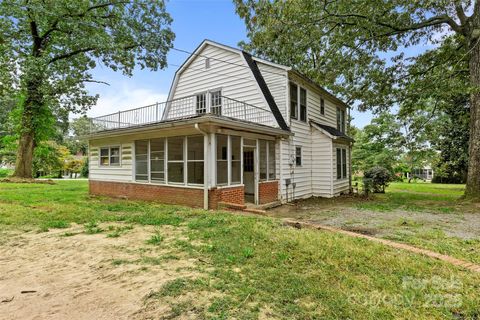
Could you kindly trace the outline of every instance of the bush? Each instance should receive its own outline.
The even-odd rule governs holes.
[[[12,173],[13,175],[13,170],[9,169],[6,169],[0,168],[0,178],[5,178],[11,175]]]
[[[89,174],[89,162],[88,157],[86,157],[80,170],[80,175],[83,177],[88,178]]]
[[[392,175],[385,167],[376,166],[366,171],[364,175],[364,187],[365,193],[371,192],[378,193],[384,193],[385,189],[388,185],[388,183],[392,181]]]

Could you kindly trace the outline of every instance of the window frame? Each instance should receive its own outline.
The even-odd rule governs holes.
[[[207,113],[207,108],[208,110],[207,104],[207,100],[208,96],[206,91],[204,92],[200,92],[195,94],[195,111],[197,115],[202,115]],[[199,108],[199,99],[200,96],[203,96],[203,107],[201,108]]]
[[[302,146],[295,145],[295,167],[302,167],[303,165],[303,150]],[[300,150],[300,155],[298,155],[298,150]],[[300,160],[300,161],[297,160],[301,159]]]
[[[342,107],[337,107],[337,130],[338,130],[343,133],[345,133],[346,125],[346,113],[345,109],[341,108]]]
[[[207,91],[209,92],[208,96],[210,109],[210,113],[215,115],[220,116],[222,115],[223,103],[222,89],[220,87],[219,89],[215,89]],[[219,102],[219,104],[214,104],[214,95],[215,95],[218,94],[217,98]]]
[[[325,114],[325,101],[323,97],[320,97],[320,113],[323,117]]]
[[[343,147],[336,147],[336,180],[346,180],[348,177],[348,165],[347,152],[347,148]]]
[[[308,114],[307,116],[308,109],[307,104],[308,106],[307,100],[308,102],[308,93],[306,88],[299,86],[299,105],[298,103],[299,109],[298,113],[299,117],[299,121],[306,123],[307,122]],[[305,94],[305,103],[303,106],[302,101],[302,89]],[[304,119],[302,116],[302,110],[304,107]]]
[[[299,99],[298,88],[299,86],[295,83],[291,81],[289,83],[289,97],[290,115],[290,119],[294,119],[296,120],[298,119]],[[295,93],[296,92],[295,108],[292,108],[293,97],[292,96],[292,85],[296,87]],[[295,114],[292,113],[292,110],[296,111],[295,112]]]
[[[185,166],[184,171],[186,174],[186,182],[185,180],[186,185],[199,186],[203,186],[205,183],[205,159],[207,155],[205,153],[205,140],[204,136],[200,135],[188,135],[190,136],[186,136],[186,139],[184,143],[186,143],[186,154],[185,158],[186,162],[186,168]],[[188,176],[189,171],[188,171],[190,162],[191,163],[202,163],[204,172],[203,182],[202,184],[194,183],[190,183],[189,180],[189,174]],[[189,157],[189,139],[191,139],[192,138],[201,138],[202,140],[202,147],[203,159],[199,160],[198,159],[194,159],[190,160]]]
[[[121,145],[111,145],[109,146],[105,146],[99,147],[99,166],[102,167],[120,167],[122,162],[122,150]],[[118,163],[112,164],[111,162],[112,154],[111,149],[118,149],[119,151],[118,159]],[[108,164],[102,164],[102,157],[108,157]],[[102,149],[107,149],[108,151],[108,156],[102,156]]]

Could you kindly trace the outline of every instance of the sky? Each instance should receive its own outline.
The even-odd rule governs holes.
[[[110,86],[99,84],[89,84],[87,88],[91,94],[99,94],[100,98],[87,114],[91,116],[98,116],[143,106],[166,100],[175,71],[188,58],[188,54],[172,50],[168,54],[168,66],[165,70],[153,71],[136,69],[132,77],[127,77],[118,72],[114,72],[103,66],[99,66],[93,70],[94,79],[107,82]],[[173,47],[191,52],[206,38],[217,42],[236,47],[240,41],[247,40],[246,29],[242,20],[236,15],[234,6],[231,0],[171,0],[165,5],[173,20],[171,27],[176,36]],[[368,112],[360,112],[352,108],[352,124],[361,128],[370,122],[372,115]]]

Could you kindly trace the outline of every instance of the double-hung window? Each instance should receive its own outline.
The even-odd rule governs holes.
[[[337,107],[337,130],[342,131],[340,132],[345,132],[345,126],[346,122],[345,115],[345,110],[341,109],[342,108]]]
[[[290,117],[293,119],[297,119],[298,117],[298,87],[296,84],[292,83],[290,83]]]
[[[347,160],[346,149],[342,148],[336,148],[336,167],[337,171],[336,175],[337,179],[343,179],[347,178]]]
[[[104,148],[100,148],[100,165],[103,166],[119,166],[120,164],[120,147],[102,147]]]
[[[297,167],[303,166],[302,165],[302,148],[299,146],[298,145],[295,149],[295,163]]]
[[[307,120],[307,92],[304,88],[300,88],[300,121],[306,122]]]

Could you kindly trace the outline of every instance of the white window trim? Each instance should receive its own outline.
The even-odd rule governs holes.
[[[185,137],[184,147],[185,157],[185,165],[184,169],[185,183],[186,186],[204,186],[205,183],[207,183],[204,176],[204,184],[192,183],[188,183],[188,164],[191,163],[203,163],[204,167],[204,173],[205,171],[205,157],[206,159],[207,155],[205,152],[205,141],[204,136],[200,135],[190,135]],[[203,140],[204,145],[203,148],[204,153],[203,158],[202,160],[189,160],[188,157],[188,138],[190,138],[191,137],[201,137]]]
[[[303,165],[303,149],[301,145],[295,145],[295,167],[302,167]],[[300,165],[297,165],[297,160],[296,162],[297,158],[297,148],[300,148]]]
[[[243,159],[244,137],[236,135],[224,134],[215,134],[215,147],[214,151],[215,159],[214,163],[215,165],[215,185],[217,188],[235,186],[239,186],[243,185]],[[240,138],[240,183],[232,183],[232,162],[231,158],[232,154],[232,140],[231,140],[233,136],[236,136]],[[218,138],[219,135],[227,136],[227,160],[218,160],[217,156]],[[219,185],[218,180],[218,174],[217,167],[218,169],[217,161],[227,161],[227,183]]]
[[[348,155],[347,148],[343,147],[340,147],[336,146],[335,148],[335,155],[337,158],[337,152],[336,150],[340,150],[340,178],[338,178],[338,170],[337,168],[335,174],[336,181],[346,180],[349,178],[348,175],[348,169],[349,171],[348,164]],[[346,156],[346,160],[345,173],[343,169],[344,168],[343,157],[343,156],[343,152],[345,152]],[[338,160],[336,157],[336,161],[335,165],[336,169],[338,166]]]
[[[297,86],[297,100],[296,117],[292,117],[291,112],[290,114],[290,118],[291,120],[295,120],[302,123],[308,123],[308,95],[309,95],[308,91],[309,91],[306,87],[302,86],[295,82],[290,80],[289,82],[288,93],[289,108],[288,109],[290,113],[291,107],[290,86],[292,83]],[[300,115],[301,109],[300,107],[301,103],[301,89],[305,90],[305,105],[306,109],[305,114],[305,120],[301,120],[301,113]]]
[[[121,145],[110,145],[106,146],[102,146],[98,148],[99,156],[98,154],[99,167],[121,167],[122,163],[122,149]],[[119,150],[119,163],[117,164],[111,164],[111,149],[114,148],[118,148]],[[102,164],[101,159],[102,159],[101,152],[102,149],[108,149],[108,164]]]

